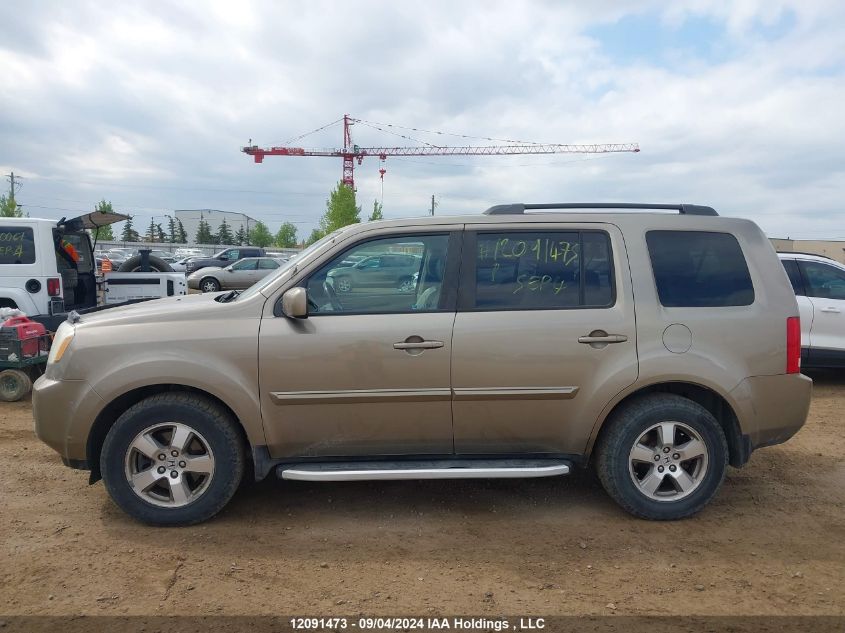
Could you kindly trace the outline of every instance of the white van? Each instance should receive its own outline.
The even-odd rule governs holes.
[[[29,218],[0,218],[0,307],[18,308],[30,317],[49,326],[64,319],[68,311],[89,308],[97,305],[96,270],[90,237],[86,230],[126,220],[127,215],[95,212],[77,218],[56,220]]]

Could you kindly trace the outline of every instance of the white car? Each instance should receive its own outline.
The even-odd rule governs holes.
[[[783,252],[779,256],[794,289],[800,312],[802,351],[801,359],[802,367],[822,368],[845,367],[845,265],[824,256],[803,253]]]

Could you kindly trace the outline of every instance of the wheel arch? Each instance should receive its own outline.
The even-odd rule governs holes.
[[[202,286],[204,282],[210,279],[215,281],[219,289],[222,289],[222,284],[219,278],[212,274],[207,274],[200,278],[199,285],[200,290],[202,291]]]
[[[243,423],[233,409],[217,396],[203,389],[186,385],[167,383],[141,386],[131,390],[115,398],[104,407],[96,417],[89,432],[86,444],[86,459],[90,472],[89,483],[93,484],[101,478],[100,465],[100,457],[104,441],[109,431],[120,416],[133,405],[151,396],[169,392],[181,392],[201,396],[215,403],[225,410],[236,423],[236,428],[244,444],[248,457],[252,446]]]
[[[744,465],[750,456],[751,448],[748,436],[743,436],[736,412],[726,397],[709,387],[697,383],[685,381],[666,381],[641,387],[625,395],[613,405],[606,408],[596,430],[593,434],[588,449],[588,459],[592,459],[592,453],[595,446],[608,427],[607,422],[613,413],[633,400],[649,394],[664,393],[679,395],[699,404],[709,411],[719,423],[725,435],[729,451],[729,464],[737,468]]]

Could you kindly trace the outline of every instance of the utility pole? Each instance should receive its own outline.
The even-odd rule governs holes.
[[[435,202],[435,196],[433,193],[431,197],[431,202],[430,215],[434,217],[435,211],[435,207],[439,204]]]

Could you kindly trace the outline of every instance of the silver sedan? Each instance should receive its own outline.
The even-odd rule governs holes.
[[[242,259],[224,268],[214,267],[208,267],[202,268],[190,274],[187,278],[188,288],[204,292],[215,292],[226,289],[246,289],[268,274],[279,268],[284,263],[278,259],[267,257],[253,257]]]

